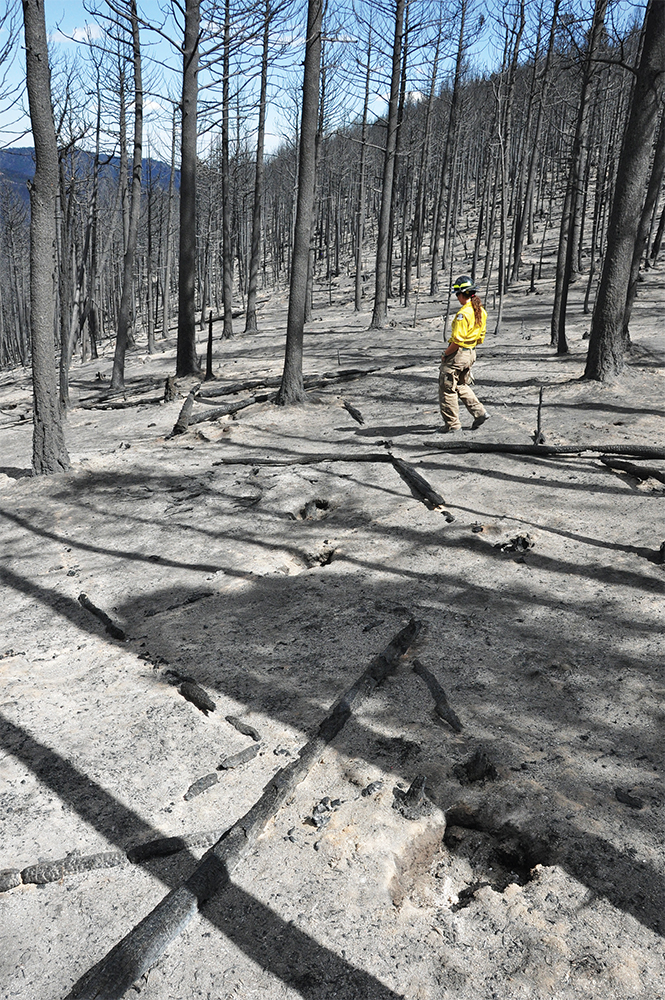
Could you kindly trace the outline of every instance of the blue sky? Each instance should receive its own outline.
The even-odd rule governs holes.
[[[178,96],[181,57],[172,45],[155,33],[144,30],[142,34],[145,85],[148,91],[145,104],[145,141],[160,158],[169,158],[171,99]],[[304,2],[296,0],[290,31],[284,31],[286,45],[280,69],[274,78],[269,104],[267,151],[277,147],[284,138],[292,136],[296,119],[302,56],[302,38],[305,19]],[[79,0],[46,0],[47,29],[49,36],[50,57],[55,77],[59,66],[80,56],[87,34],[93,40],[104,41],[103,32]],[[21,35],[13,62],[0,68],[0,80],[4,69],[4,86],[0,88],[0,145],[4,147],[33,145],[22,87],[25,69]],[[344,36],[337,48],[338,56],[347,64],[336,76],[331,73],[331,91],[348,117],[354,107],[358,110],[360,89],[349,83],[349,69],[355,57],[363,60],[362,46],[353,43],[354,23],[347,0],[330,1],[328,7],[333,16],[344,16]],[[500,57],[500,49],[487,28],[495,7],[503,10],[506,5],[498,0],[475,0],[474,21],[483,13],[488,21],[482,37],[473,48],[474,63],[485,68],[494,66]],[[139,13],[155,25],[165,22],[161,9],[171,7],[165,0],[139,0]],[[622,0],[615,5],[620,18],[641,17],[645,4]],[[385,108],[385,87],[379,83],[377,74],[372,110],[377,115]],[[419,76],[416,70],[411,86],[415,92],[424,87],[429,68],[424,56]],[[165,25],[165,31],[177,38],[182,38],[181,29],[171,23]],[[211,139],[204,132],[200,141],[202,152]],[[434,0],[424,0],[424,10],[432,11],[435,7]],[[451,41],[447,67],[451,67],[454,48]],[[21,17],[19,0],[9,0],[15,2],[19,21]],[[201,98],[211,97],[218,101],[217,95],[203,93]],[[98,0],[100,10],[106,8],[103,0]],[[546,11],[551,0],[543,0]],[[593,0],[584,0],[587,7]]]

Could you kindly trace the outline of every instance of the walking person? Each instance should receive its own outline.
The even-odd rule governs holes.
[[[474,419],[470,429],[475,430],[489,418],[489,414],[470,387],[472,381],[471,368],[476,359],[475,349],[485,339],[487,314],[470,277],[464,275],[457,279],[453,288],[461,307],[453,319],[450,340],[442,356],[439,380],[439,404],[444,423],[443,434],[462,430],[459,415],[460,398]]]

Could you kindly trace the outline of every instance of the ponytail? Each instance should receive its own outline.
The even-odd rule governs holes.
[[[477,325],[480,325],[482,322],[482,303],[478,295],[474,292],[470,297],[470,301],[472,305],[474,313],[475,320]]]

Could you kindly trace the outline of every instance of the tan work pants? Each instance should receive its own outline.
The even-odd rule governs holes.
[[[485,409],[467,383],[470,381],[470,370],[477,356],[474,349],[460,349],[455,353],[442,360],[439,378],[439,402],[441,414],[447,427],[452,430],[462,429],[459,417],[459,400],[461,400],[474,418],[484,415]]]

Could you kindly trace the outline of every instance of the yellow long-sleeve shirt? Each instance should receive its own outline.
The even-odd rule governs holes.
[[[485,310],[481,308],[482,316],[481,324],[477,324],[471,302],[467,302],[457,313],[452,321],[452,332],[449,342],[461,348],[471,349],[482,343],[485,339],[487,314]]]

